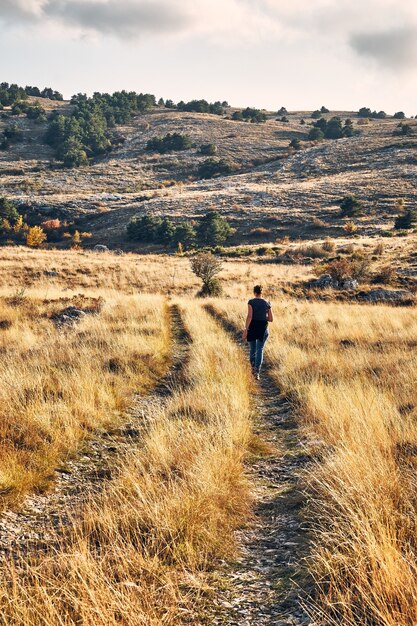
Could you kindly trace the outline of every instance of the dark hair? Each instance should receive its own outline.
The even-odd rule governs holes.
[[[253,290],[256,295],[261,295],[263,289],[261,285],[256,285]]]

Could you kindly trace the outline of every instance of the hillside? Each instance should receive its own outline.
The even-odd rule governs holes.
[[[91,244],[104,243],[114,247],[137,249],[138,245],[127,241],[124,229],[131,216],[147,211],[176,219],[193,218],[202,214],[209,208],[215,208],[228,217],[237,230],[232,243],[271,242],[285,235],[307,239],[342,236],[345,221],[339,217],[338,199],[348,194],[355,194],[364,201],[364,216],[356,219],[359,235],[372,235],[392,227],[397,210],[394,202],[402,197],[410,208],[414,203],[417,174],[417,136],[394,136],[398,123],[397,118],[375,119],[363,124],[354,112],[333,111],[323,116],[328,119],[335,115],[352,119],[359,136],[316,143],[306,140],[312,121],[309,111],[289,112],[286,123],[270,112],[266,123],[247,123],[230,119],[232,109],[225,116],[187,112],[156,107],[136,115],[129,124],[117,127],[119,145],[108,156],[97,158],[92,165],[66,170],[54,161],[54,151],[43,142],[46,123],[38,124],[22,115],[13,115],[7,109],[1,113],[0,132],[13,121],[23,131],[22,140],[0,152],[0,172],[3,194],[27,205],[34,214],[77,220],[78,227],[92,232]],[[211,142],[217,146],[217,157],[227,159],[235,168],[233,173],[207,180],[198,180],[198,166],[207,158],[199,153],[200,145]],[[190,135],[193,145],[191,149],[163,154],[145,151],[148,139],[173,132]],[[72,108],[68,102],[52,102],[43,98],[41,105],[49,111],[58,108],[67,115]],[[301,149],[296,151],[288,147],[293,138],[301,140]]]

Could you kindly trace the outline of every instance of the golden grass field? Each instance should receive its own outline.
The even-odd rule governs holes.
[[[119,421],[136,394],[147,394],[167,370],[176,340],[170,325],[169,306],[179,306],[190,341],[183,381],[146,421],[140,445],[120,461],[117,475],[98,497],[90,499],[46,554],[24,554],[1,563],[0,625],[27,626],[200,624],[196,609],[209,592],[209,584],[220,559],[231,559],[239,548],[234,531],[250,520],[253,486],[248,482],[244,468],[253,445],[252,424],[257,412],[246,354],[204,309],[204,302],[193,298],[198,286],[186,258],[170,257],[99,257],[76,252],[60,253],[4,249],[0,307],[0,339],[3,358],[0,365],[1,456],[0,467],[3,507],[14,506],[25,491],[46,489],[54,469],[99,429]],[[281,394],[290,401],[314,461],[300,479],[307,496],[306,513],[314,537],[307,564],[317,583],[310,609],[318,624],[408,626],[417,622],[416,574],[417,568],[415,475],[417,446],[417,323],[416,308],[298,301],[284,296],[277,287],[309,273],[309,267],[261,265],[249,260],[228,261],[221,276],[227,297],[210,302],[222,316],[241,328],[253,284],[263,282],[272,301],[275,316],[266,350],[267,361]],[[101,309],[65,331],[55,329],[50,314],[65,307],[73,297]],[[23,292],[22,264],[40,272]],[[58,272],[50,281],[43,273],[45,268]]]

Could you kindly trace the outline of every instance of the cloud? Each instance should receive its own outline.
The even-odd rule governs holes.
[[[255,1],[249,0],[170,0],[0,0],[0,21],[6,22],[7,26],[25,26],[29,21],[37,24],[40,29],[59,25],[83,34],[92,33],[106,36],[110,35],[123,39],[136,39],[145,34],[172,33],[194,37],[205,36],[218,43],[229,44],[240,40],[251,41],[274,36],[283,32],[279,24],[262,0]]]
[[[354,51],[361,56],[371,59],[383,66],[398,69],[414,65],[417,60],[417,27],[407,26],[381,32],[368,32],[353,34],[350,38],[350,44]]]
[[[40,17],[42,10],[43,0],[1,0],[0,7],[0,19],[8,23],[22,22],[25,23],[35,21]]]
[[[186,12],[182,10],[180,5],[156,0],[151,1],[117,0],[103,2],[98,0],[87,1],[83,0],[49,0],[44,7],[44,14],[52,19],[57,19],[67,25],[89,30],[106,35],[110,34],[122,38],[134,38],[144,33],[172,32],[178,32],[189,23],[190,19]]]

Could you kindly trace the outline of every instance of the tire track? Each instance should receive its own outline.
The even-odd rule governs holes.
[[[95,433],[94,439],[87,440],[79,453],[62,467],[56,470],[53,490],[45,494],[27,496],[17,511],[7,510],[0,515],[0,554],[11,558],[34,550],[41,551],[51,547],[66,526],[70,525],[76,512],[89,498],[102,491],[106,484],[117,474],[120,461],[126,454],[137,446],[147,425],[161,410],[174,389],[185,384],[184,371],[189,352],[188,347],[191,339],[184,325],[179,307],[173,303],[170,307],[170,320],[173,338],[172,364],[168,372],[149,395],[142,397],[136,396],[124,424],[108,431]]]

